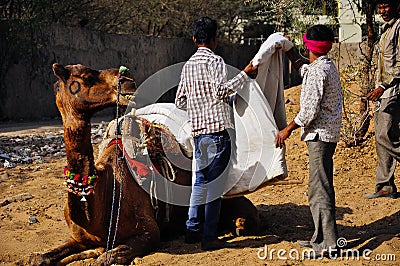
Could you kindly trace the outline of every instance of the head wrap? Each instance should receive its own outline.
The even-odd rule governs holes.
[[[327,41],[309,40],[307,38],[305,33],[303,36],[303,41],[307,49],[312,52],[318,54],[325,54],[329,52],[332,47],[332,41]]]

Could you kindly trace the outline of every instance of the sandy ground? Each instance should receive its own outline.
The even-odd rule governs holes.
[[[309,240],[313,233],[313,224],[307,201],[308,157],[306,145],[300,141],[300,131],[295,132],[287,143],[287,162],[289,170],[289,179],[304,181],[299,185],[277,185],[265,187],[247,196],[258,208],[262,221],[262,231],[259,236],[237,237],[231,240],[239,245],[240,248],[203,252],[198,244],[185,244],[182,236],[167,242],[163,242],[158,250],[143,257],[137,258],[131,263],[146,265],[320,265],[324,264],[335,265],[400,265],[400,200],[383,198],[371,200],[364,199],[362,194],[373,192],[377,159],[374,147],[374,140],[371,128],[366,141],[359,147],[347,148],[340,141],[334,157],[335,168],[334,172],[337,207],[337,220],[340,237],[347,242],[346,248],[360,254],[358,258],[352,256],[334,260],[325,259],[314,261],[300,258],[304,249],[297,246],[296,240]],[[65,164],[65,157],[42,163],[38,162],[7,169],[0,165],[0,264],[10,265],[34,252],[42,252],[61,244],[68,238],[68,230],[64,221],[63,210],[67,193],[63,186],[62,171]],[[41,134],[45,131],[62,132],[60,123],[43,123],[39,124],[0,124],[0,138],[4,140],[12,136]],[[286,98],[291,99],[287,105],[288,121],[293,118],[299,107],[298,88],[293,88],[286,91]],[[91,260],[73,263],[69,265],[91,265]],[[30,222],[29,217],[35,217],[38,222],[34,223]]]

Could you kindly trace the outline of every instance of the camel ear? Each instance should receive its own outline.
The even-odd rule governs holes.
[[[68,79],[70,75],[70,71],[63,66],[59,64],[55,63],[52,66],[53,71],[55,76],[60,79],[61,79],[65,84]]]
[[[95,84],[100,81],[99,80],[100,73],[99,71],[88,68],[85,68],[83,72],[82,70],[81,77],[85,83],[85,85],[91,86]]]

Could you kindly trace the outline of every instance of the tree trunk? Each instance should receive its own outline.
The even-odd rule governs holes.
[[[374,84],[373,75],[371,75],[372,61],[373,53],[374,49],[375,37],[373,25],[374,23],[374,15],[375,5],[373,0],[367,0],[366,3],[366,16],[367,34],[368,38],[367,43],[365,47],[364,56],[364,60],[361,75],[362,76],[361,83],[361,94],[362,96],[360,100],[360,110],[359,110],[361,118],[359,124],[357,132],[355,134],[355,145],[357,145],[367,133],[370,124],[371,116],[369,110],[368,100],[366,98],[367,94],[374,88]],[[360,47],[361,51],[363,49]]]

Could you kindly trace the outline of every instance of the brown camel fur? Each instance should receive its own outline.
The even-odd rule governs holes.
[[[157,217],[150,198],[146,191],[142,189],[132,176],[123,160],[117,160],[123,153],[113,144],[106,147],[95,163],[91,141],[91,127],[90,120],[94,112],[116,104],[125,105],[129,102],[127,98],[135,93],[136,87],[133,78],[126,73],[118,79],[118,69],[109,69],[100,71],[94,70],[79,64],[64,66],[57,64],[53,64],[53,71],[58,80],[55,85],[56,103],[61,114],[64,127],[64,137],[66,149],[67,167],[70,172],[84,176],[98,175],[93,194],[86,196],[86,201],[81,201],[81,197],[69,192],[64,212],[65,219],[70,230],[70,237],[68,242],[45,253],[32,255],[29,259],[31,265],[65,265],[74,261],[90,258],[97,258],[96,263],[100,265],[117,263],[122,264],[130,263],[136,256],[147,254],[157,248],[160,242],[160,230],[171,230],[162,223],[162,216]],[[118,203],[121,188],[122,197],[118,222],[117,232],[114,231],[118,213],[115,205],[112,218],[113,223],[110,228],[111,211],[114,194]],[[190,172],[186,172],[176,169],[176,183],[187,185],[191,182]],[[183,226],[188,210],[176,208],[175,220],[171,222],[176,225],[176,221],[180,219]],[[160,203],[158,214],[164,214],[166,204]],[[118,98],[118,80],[120,80],[120,93]],[[258,220],[258,217],[246,218]],[[106,251],[111,245],[113,249]]]

